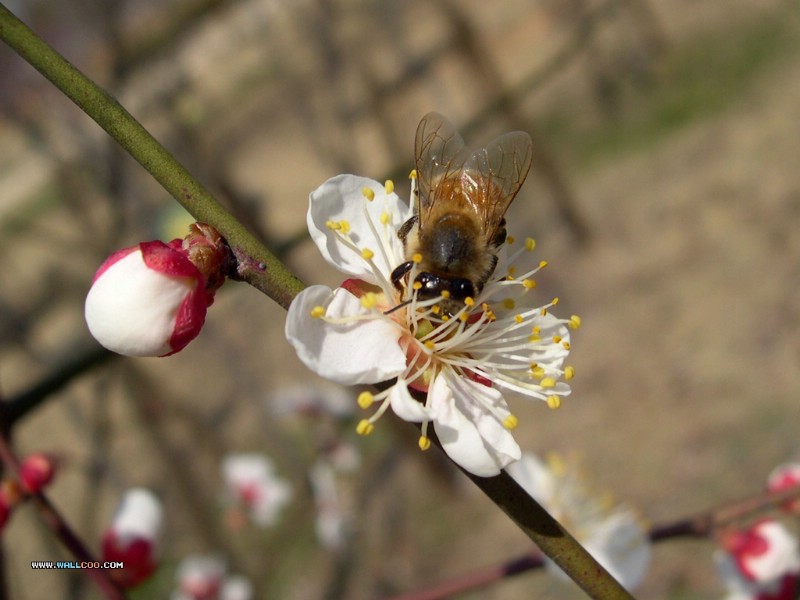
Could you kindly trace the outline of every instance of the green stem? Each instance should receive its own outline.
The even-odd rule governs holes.
[[[238,277],[262,291],[285,308],[304,286],[264,245],[241,225],[118,101],[88,78],[39,37],[0,3],[0,38],[49,80],[97,123],[138,162],[197,220],[213,226],[226,239],[238,261]]]

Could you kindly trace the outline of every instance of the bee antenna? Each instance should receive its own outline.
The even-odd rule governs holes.
[[[408,305],[411,303],[411,300],[407,300],[403,302],[384,312],[385,313],[382,314],[387,315]]]

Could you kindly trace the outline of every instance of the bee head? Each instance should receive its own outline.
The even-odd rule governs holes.
[[[463,300],[469,297],[475,297],[475,286],[471,281],[465,278],[457,278],[449,279],[427,272],[422,272],[415,278],[415,282],[420,286],[417,292],[419,297],[425,299],[434,298],[443,294],[443,292],[447,292],[451,298],[458,300]]]

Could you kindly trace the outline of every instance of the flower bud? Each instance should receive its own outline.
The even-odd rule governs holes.
[[[22,486],[28,493],[35,494],[39,492],[52,481],[55,472],[56,463],[52,456],[42,453],[35,453],[28,456],[21,462],[19,470],[19,479]]]
[[[166,356],[179,351],[198,335],[204,323],[207,307],[212,304],[215,291],[224,281],[224,274],[230,254],[222,238],[209,226],[196,224],[184,241],[177,239],[167,244],[159,241],[146,242],[117,251],[104,262],[96,273],[85,303],[85,318],[91,333],[99,343],[111,351],[130,356]]]
[[[121,501],[109,527],[104,534],[102,541],[102,561],[122,561],[124,569],[111,571],[111,576],[123,587],[133,587],[146,579],[155,571],[157,564],[157,539],[160,533],[163,517],[161,504],[154,494],[144,488],[133,488],[126,493]]]

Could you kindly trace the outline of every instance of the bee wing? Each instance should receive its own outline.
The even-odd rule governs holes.
[[[424,225],[427,216],[437,201],[436,189],[439,182],[457,175],[470,155],[461,136],[447,118],[435,111],[424,116],[417,127],[415,142],[415,156],[418,192],[416,212],[420,220],[420,228]]]
[[[502,222],[505,213],[524,182],[532,163],[533,147],[531,138],[526,132],[516,131],[498,137],[485,147],[472,153],[464,163],[461,175],[461,184],[466,200],[485,225],[484,234],[487,240],[491,240]]]

